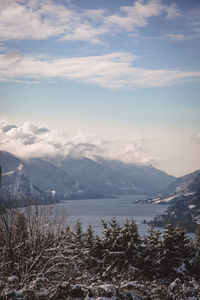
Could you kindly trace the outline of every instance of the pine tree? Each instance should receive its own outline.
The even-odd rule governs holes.
[[[182,263],[187,264],[187,260],[189,259],[189,241],[186,237],[185,233],[182,227],[178,226],[174,227],[172,224],[168,223],[166,227],[166,229],[163,236],[163,254],[161,258],[161,271],[167,276],[175,276],[179,275],[180,272],[180,277],[181,275],[181,270],[178,271],[178,267],[180,267]]]
[[[103,248],[108,249],[106,248],[110,248],[111,242],[110,243],[111,239],[111,230],[108,225],[104,220],[101,220],[102,225],[103,227],[102,238],[102,242]]]
[[[121,250],[120,239],[120,233],[121,227],[117,222],[115,218],[111,218],[113,219],[109,222],[110,228],[110,233],[111,233],[110,235],[109,244],[111,251],[121,251],[122,249]]]
[[[123,225],[121,229],[120,234],[121,243],[122,247],[121,247],[124,252],[124,257],[123,268],[129,268],[132,264],[132,266],[137,267],[140,265],[141,255],[141,240],[139,236],[137,227],[136,223],[132,218],[129,222],[128,218]]]
[[[152,277],[152,275],[154,276],[158,275],[159,270],[160,266],[160,259],[162,251],[161,234],[162,233],[158,230],[154,230],[154,225],[151,225],[150,229],[148,231],[148,235],[144,236],[143,243],[142,255],[143,267],[144,272],[145,270],[145,275]]]
[[[102,259],[103,255],[103,249],[104,249],[102,240],[100,238],[97,234],[94,240],[94,244],[91,250],[92,250],[91,253],[91,255],[97,258],[98,259]]]
[[[86,232],[84,235],[84,241],[83,241],[85,246],[88,248],[92,248],[94,246],[94,242],[95,238],[94,237],[94,232],[92,228],[91,224],[89,224]]]
[[[82,244],[83,240],[83,236],[82,225],[80,221],[81,220],[78,220],[74,227],[74,232],[73,230],[74,236],[74,240],[77,246],[83,245]]]
[[[191,250],[190,269],[190,274],[191,272],[196,279],[196,280],[200,280],[200,222],[199,224],[198,222],[197,227],[195,234],[195,237],[193,241],[193,248]]]

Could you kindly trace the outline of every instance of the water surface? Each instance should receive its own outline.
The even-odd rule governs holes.
[[[136,222],[138,226],[139,233],[142,235],[147,233],[149,226],[146,224],[144,224],[144,219],[147,222],[153,219],[156,215],[163,214],[168,207],[167,205],[141,204],[137,204],[136,201],[140,199],[144,199],[144,196],[125,196],[117,198],[94,199],[72,200],[67,200],[60,203],[56,204],[55,210],[58,215],[66,216],[69,225],[73,226],[79,219],[82,224],[83,230],[86,230],[87,226],[91,224],[96,234],[101,234],[102,231],[101,220],[109,221],[114,216],[121,225],[128,218],[133,218]]]

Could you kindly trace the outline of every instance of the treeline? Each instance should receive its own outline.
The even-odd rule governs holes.
[[[95,236],[91,225],[84,233],[80,222],[78,221],[74,228],[63,227],[59,219],[54,219],[49,215],[48,223],[45,223],[37,206],[34,213],[11,212],[6,214],[1,214],[0,227],[0,287],[1,299],[96,299],[101,296],[108,297],[114,296],[118,299],[130,299],[134,293],[139,299],[179,299],[175,295],[181,295],[182,299],[196,299],[200,296],[200,288],[198,283],[200,279],[200,225],[197,229],[196,235],[192,240],[187,237],[182,227],[168,224],[163,234],[151,227],[146,237],[138,234],[137,226],[134,220],[126,220],[122,226],[114,218],[109,222],[102,221],[103,230],[101,236]]]

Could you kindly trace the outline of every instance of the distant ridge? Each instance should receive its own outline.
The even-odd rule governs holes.
[[[173,203],[180,199],[182,196],[186,196],[196,192],[200,186],[200,170],[196,170],[196,171],[178,178],[170,185],[160,193],[153,200],[154,203],[166,203],[168,204]]]
[[[68,156],[54,163],[64,171],[67,172],[83,186],[89,191],[98,192],[104,192],[107,196],[128,195],[135,195],[139,194],[148,195],[154,195],[161,191],[174,181],[175,177],[171,176],[166,173],[151,166],[147,166],[128,163],[116,160],[110,160],[97,156],[95,160],[84,157],[76,157]]]
[[[16,186],[15,180],[18,180],[18,184],[23,190],[24,195],[32,196],[29,192],[31,186],[32,191],[36,190],[46,197],[58,201],[65,199],[98,198],[113,197],[123,195],[154,195],[161,191],[174,181],[175,177],[169,175],[162,171],[157,169],[152,166],[137,165],[114,160],[108,160],[97,156],[95,160],[84,157],[74,157],[70,156],[53,158],[49,159],[34,158],[27,160],[21,159],[7,152],[0,151],[0,166],[2,166],[3,179],[2,188],[5,192],[8,186],[14,197],[20,194],[18,189],[11,189],[8,181],[12,182],[13,186]],[[21,172],[19,172],[19,166],[21,166]]]
[[[169,221],[171,223],[174,225],[178,224],[184,226],[185,230],[189,232],[195,232],[198,223],[200,223],[200,170],[196,170],[195,172],[186,175],[177,179],[173,185],[167,190],[174,194],[167,193],[163,193],[163,195],[167,195],[167,198],[160,198],[154,199],[154,203],[158,203],[162,204],[165,203],[170,205],[165,214],[155,217],[152,223],[157,226],[165,227]],[[174,187],[174,189],[171,188]]]

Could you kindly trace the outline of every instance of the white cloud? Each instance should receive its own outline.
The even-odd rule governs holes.
[[[62,11],[59,5],[52,16],[53,10],[57,6],[50,7],[50,1],[41,1],[41,6],[39,1],[10,1],[3,3],[2,8],[0,11],[0,40],[15,39],[45,39],[49,37],[58,35],[63,33],[64,31],[62,24],[63,18],[60,19],[60,15],[58,12]]]
[[[95,43],[100,43],[98,36],[104,33],[105,29],[101,26],[99,26],[99,22],[102,23],[102,19],[104,12],[102,9],[92,10],[79,10],[75,7],[67,3],[51,0],[15,0],[8,0],[0,3],[0,40],[6,40],[15,39],[19,40],[28,39],[38,39],[36,40],[46,39],[52,37],[58,37],[59,39],[76,40],[83,40]]]
[[[172,41],[182,41],[189,38],[190,37],[186,37],[184,34],[180,33],[175,33],[173,34],[167,34],[167,38],[168,38]]]
[[[200,6],[199,6],[194,9],[190,10],[186,16],[187,18],[188,23],[191,28],[194,32],[199,33],[200,31]]]
[[[151,17],[156,17],[160,16],[165,8],[166,7],[161,4],[161,1],[157,0],[150,0],[145,3],[143,0],[140,0],[133,3],[133,6],[129,6],[121,7],[121,14],[114,14],[109,16],[105,19],[105,23],[109,26],[112,27],[114,26],[129,31],[133,31],[140,27],[145,27],[148,23],[148,19]]]
[[[0,55],[0,80],[24,80],[25,77],[30,83],[30,80],[55,78],[60,79],[81,81],[84,82],[93,83],[103,87],[112,89],[125,88],[144,88],[151,87],[172,86],[185,81],[200,80],[200,72],[196,71],[166,70],[167,69],[147,70],[133,66],[133,62],[138,58],[130,53],[115,53],[99,56],[79,57],[56,59],[51,60],[36,56],[25,56],[18,53],[9,53]]]
[[[139,28],[147,26],[150,18],[155,17],[159,17],[166,16],[166,19],[170,20],[175,19],[183,15],[181,12],[177,5],[178,4],[173,3],[169,5],[164,4],[164,1],[158,0],[151,0],[147,1],[141,0],[133,2],[133,6],[126,6],[120,8],[120,13],[110,15],[105,18],[105,23],[110,27],[115,27],[129,31],[134,31]]]
[[[107,34],[113,34],[114,32],[122,29],[130,32],[148,25],[149,19],[153,17],[160,17],[165,14],[168,19],[176,18],[180,16],[180,12],[176,4],[166,5],[162,0],[147,0],[149,1],[140,0],[134,1],[132,6],[116,7],[116,12],[112,13],[101,8],[93,9],[80,9],[67,2],[52,0],[1,0],[0,5],[0,40],[3,41],[13,39],[21,40],[26,39],[47,39],[51,37],[56,37],[60,40],[78,40],[87,41],[93,43],[102,43],[100,36]]]
[[[101,35],[107,31],[103,28],[95,28],[91,26],[91,24],[85,22],[84,24],[81,24],[77,27],[70,33],[66,35],[61,39],[64,40],[77,40],[86,41],[90,41],[90,43],[99,44],[104,43],[98,39],[97,36]]]
[[[178,18],[182,16],[182,13],[178,7],[177,4],[173,3],[171,5],[167,6],[166,5],[166,10],[167,14],[166,18],[170,20]]]
[[[3,122],[0,122],[0,148],[1,150],[10,152],[19,157],[27,159],[33,157],[38,157],[42,158],[51,157],[71,155],[76,156],[85,156],[91,158],[95,158],[96,155],[107,158],[122,160],[127,162],[144,163],[146,164],[153,163],[158,159],[148,157],[147,152],[148,145],[151,141],[151,139],[145,138],[140,138],[136,137],[128,141],[121,141],[113,139],[109,140],[101,140],[93,136],[84,135],[80,132],[73,136],[70,136],[66,134],[58,134],[57,132],[53,132],[41,126],[32,124],[28,122],[25,123],[21,126],[17,126]]]

